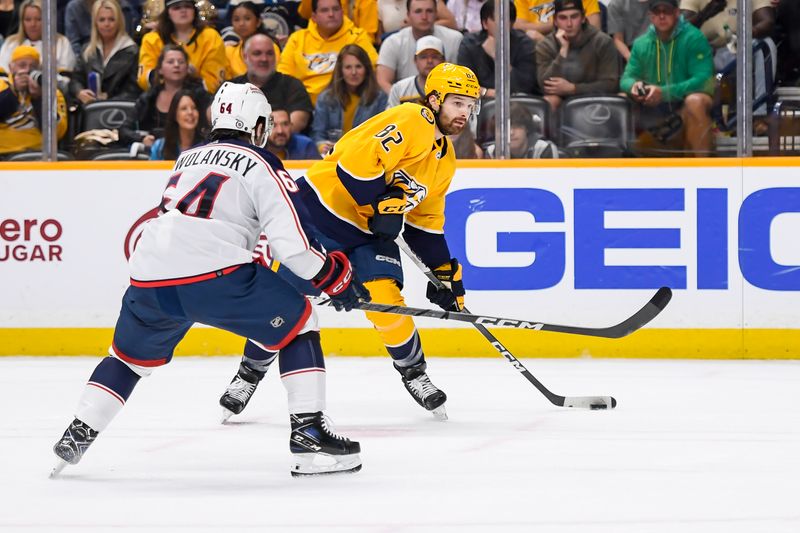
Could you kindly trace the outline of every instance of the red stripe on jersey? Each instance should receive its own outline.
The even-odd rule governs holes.
[[[154,360],[143,360],[134,358],[127,355],[120,351],[112,341],[112,349],[115,355],[125,362],[135,365],[145,367],[153,367],[162,366],[167,363],[167,358],[160,359]]]
[[[290,343],[297,335],[307,321],[311,313],[311,303],[306,299],[305,302],[305,308],[302,315],[296,324],[288,334],[276,345],[264,345],[268,351],[278,351]]]
[[[136,287],[149,288],[184,285],[212,279],[229,274],[241,267],[243,265],[237,265],[219,270],[203,274],[181,278],[176,278],[164,280],[142,281],[131,278],[131,285]]]
[[[304,373],[313,372],[320,372],[324,373],[327,371],[323,368],[313,367],[315,368],[308,368],[300,370],[289,372],[282,375],[279,377],[284,378]]]
[[[89,381],[86,386],[93,386],[102,390],[108,393],[118,400],[124,407],[125,403],[124,399],[112,390],[99,383]]]
[[[276,183],[277,183],[283,197],[292,212],[296,227],[306,249],[311,251],[324,260],[325,256],[321,254],[311,246],[306,236],[292,202],[288,195],[283,184],[280,179],[274,172],[271,166],[256,152],[243,146],[220,143],[221,146],[223,144],[249,152],[256,158],[262,162]]]

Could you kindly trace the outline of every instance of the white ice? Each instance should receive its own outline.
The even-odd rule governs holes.
[[[620,403],[614,411],[581,411],[554,407],[503,359],[429,359],[431,379],[448,393],[448,422],[438,422],[411,401],[387,358],[328,358],[328,410],[339,432],[362,443],[363,471],[353,475],[297,480],[289,476],[288,428],[285,393],[273,368],[246,411],[227,426],[218,425],[221,410],[216,401],[237,368],[236,358],[178,358],[139,384],[128,404],[78,465],[67,467],[57,481],[47,477],[56,460],[50,449],[72,418],[74,405],[98,358],[0,358],[0,530],[17,532],[184,531],[195,533],[235,531],[344,532],[610,532],[798,533],[800,524],[800,362],[755,361],[523,360],[526,367],[553,391],[565,395],[614,395]]]

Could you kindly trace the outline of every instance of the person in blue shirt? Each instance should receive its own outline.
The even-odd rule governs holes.
[[[318,160],[321,158],[316,146],[312,139],[302,134],[292,133],[292,126],[288,110],[284,109],[273,109],[271,114],[273,122],[273,128],[268,140],[268,149],[282,160]]]

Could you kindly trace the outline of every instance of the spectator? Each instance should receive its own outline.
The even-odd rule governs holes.
[[[554,0],[554,21],[556,32],[548,36],[537,45],[536,52],[539,84],[552,108],[556,110],[564,98],[574,95],[601,94],[617,93],[619,80],[619,57],[612,38],[587,23],[581,0]]]
[[[378,30],[378,8],[376,0],[340,0],[340,4],[344,15],[353,22],[355,26],[363,30],[368,34],[370,42],[375,43]],[[298,14],[302,17],[308,20],[312,19],[314,9],[312,0],[300,0],[298,8]]]
[[[17,32],[6,39],[0,49],[0,68],[8,73],[10,60],[14,49],[19,46],[23,45],[35,47],[41,55],[42,45],[42,27],[41,0],[25,0],[20,6],[20,23]],[[69,73],[75,68],[76,59],[68,40],[64,35],[56,34],[56,60],[59,73]],[[70,80],[66,77],[59,75],[59,85],[66,86]]]
[[[244,60],[243,51],[244,42],[250,37],[257,33],[267,34],[262,25],[260,15],[262,4],[257,5],[251,1],[247,0],[230,7],[232,11],[230,32],[223,31],[223,36],[226,47],[225,49],[228,62],[228,69],[227,78],[231,78],[241,76],[247,72],[247,66]],[[273,42],[276,58],[279,58],[280,48]]]
[[[417,71],[414,61],[417,40],[427,35],[433,35],[439,38],[444,44],[445,57],[446,61],[455,63],[462,38],[462,34],[458,31],[435,24],[437,0],[407,0],[408,19],[410,26],[402,29],[387,38],[383,43],[381,47],[376,74],[379,86],[388,94],[393,83],[397,80],[417,75]]]
[[[495,98],[495,61],[497,24],[494,19],[495,4],[494,0],[487,0],[480,9],[480,21],[483,29],[479,32],[465,35],[460,46],[458,56],[458,64],[468,67],[473,71],[478,78],[480,86],[487,89],[484,97]],[[522,30],[512,29],[510,33],[510,75],[511,93],[522,93],[533,94],[537,92],[536,81],[535,43]],[[516,16],[516,9],[511,3],[509,16],[512,26]]]
[[[509,107],[510,123],[510,131],[509,146],[511,159],[524,159],[559,158],[557,147],[553,143],[542,138],[537,129],[530,111],[523,105],[512,102]],[[491,159],[495,158],[495,143],[486,146],[485,157]]]
[[[4,154],[29,150],[42,149],[41,117],[41,88],[36,76],[30,76],[36,70],[41,77],[39,52],[33,47],[26,45],[16,46],[11,55],[8,76],[0,76],[0,154]],[[66,134],[68,120],[65,100],[61,91],[57,90],[57,136],[60,140]]]
[[[276,59],[274,43],[267,35],[257,34],[248,38],[243,47],[247,73],[231,80],[235,83],[242,83],[249,82],[260,88],[268,97],[270,102],[275,108],[284,109],[289,113],[293,132],[298,134],[307,127],[314,109],[309,96],[302,82],[291,76],[276,71]]]
[[[407,26],[408,22],[407,14],[408,10],[407,0],[377,0],[377,4],[379,25],[379,33],[384,39],[393,33]],[[446,1],[442,2],[437,2],[436,24],[457,30],[460,29],[456,22],[455,17],[446,4]]]
[[[169,108],[164,136],[156,140],[152,146],[150,160],[175,160],[181,152],[202,141],[206,132],[206,125],[205,114],[202,110],[202,104],[198,102],[192,91],[181,89],[173,97]]]
[[[537,42],[542,40],[553,31],[554,0],[514,0],[518,16],[514,24],[514,28],[525,31],[530,38]],[[586,18],[590,24],[600,30],[602,22],[598,0],[586,0],[584,7]]]
[[[152,83],[150,78],[156,65],[158,56],[166,43],[174,43],[185,48],[189,58],[190,71],[199,75],[209,93],[213,94],[225,76],[227,68],[227,61],[224,44],[218,32],[200,20],[195,4],[189,0],[166,0],[166,9],[159,15],[157,30],[146,34],[142,40],[139,61],[138,83],[143,90],[147,90]]]
[[[481,23],[480,12],[482,6],[486,0],[449,0],[448,7],[456,21],[456,29],[463,32],[476,32],[481,31],[482,27]]]
[[[710,111],[712,102],[714,72],[711,48],[702,32],[684,20],[678,9],[678,0],[649,0],[650,17],[652,24],[648,32],[635,40],[629,61],[623,74],[620,85],[621,89],[639,104],[639,126],[649,131],[639,139],[639,152],[650,148],[652,144],[661,145],[679,143],[681,148],[691,150],[696,156],[706,156],[711,153],[713,138],[711,127]],[[684,134],[682,139],[677,135],[682,129]]]
[[[387,100],[386,94],[378,88],[370,59],[366,52],[357,45],[348,45],[343,48],[338,57],[331,82],[318,99],[312,125],[312,137],[317,144],[320,153],[325,154],[341,136],[385,109]]]
[[[19,18],[20,6],[23,0],[0,0],[0,44],[4,38],[5,38],[16,32],[19,24]]]
[[[330,82],[332,74],[339,52],[346,44],[356,44],[365,50],[373,64],[377,59],[377,54],[367,33],[354,25],[352,21],[344,16],[339,0],[311,0],[312,13],[308,28],[296,31],[289,37],[278,64],[278,71],[296,78],[302,81],[313,103],[315,103],[319,94]]]
[[[87,104],[96,100],[135,100],[141,91],[136,83],[136,70],[138,63],[138,47],[127,34],[121,8],[117,0],[97,0],[92,7],[92,29],[90,41],[78,57],[77,65],[70,82],[70,94],[82,103]],[[93,86],[88,81],[90,72],[99,79],[99,84]]]
[[[616,48],[626,62],[630,56],[630,49],[635,39],[646,32],[650,24],[648,5],[648,0],[611,0],[608,4],[608,33],[613,37]]]
[[[175,94],[181,90],[192,92],[201,110],[205,111],[210,105],[212,98],[199,80],[189,75],[188,55],[184,49],[174,44],[167,44],[162,50],[157,61],[155,83],[136,100],[136,111],[120,129],[119,134],[120,141],[124,143],[141,142],[149,149],[157,138],[163,135],[167,124],[169,108]]]
[[[66,6],[65,17],[65,34],[70,42],[73,51],[76,57],[80,55],[91,37],[92,27],[92,10],[93,6],[97,0],[70,0]],[[124,4],[126,9],[130,11],[131,7],[126,0],[121,0],[120,13],[122,13],[122,5]],[[125,20],[124,15],[121,20]]]
[[[414,102],[425,98],[424,87],[428,75],[433,68],[444,61],[444,49],[442,41],[433,35],[421,37],[416,43],[415,63],[419,74],[401,80],[393,84],[387,102],[387,109],[408,101]]]
[[[292,131],[292,125],[288,111],[284,109],[273,108],[271,114],[273,121],[273,128],[268,139],[268,149],[282,160],[315,160],[320,159],[320,155],[313,140],[306,136]]]

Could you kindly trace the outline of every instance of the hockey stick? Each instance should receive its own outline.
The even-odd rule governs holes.
[[[528,329],[611,338],[619,338],[629,334],[645,325],[661,312],[671,299],[671,289],[662,286],[646,305],[625,321],[607,328],[588,328],[548,324],[536,322],[524,322],[533,326]],[[532,375],[516,357],[500,343],[498,339],[487,330],[483,324],[492,322],[471,321],[477,329],[491,344],[503,356],[533,385],[555,406],[596,409],[616,408],[617,401],[611,396],[593,396],[567,397],[556,394],[545,387],[536,377]],[[436,287],[443,288],[443,284],[400,237],[396,240],[399,247]],[[522,321],[511,320],[512,324],[506,323],[500,324],[496,321],[503,319],[495,319],[494,325],[513,325]],[[462,311],[467,312],[466,308]]]

